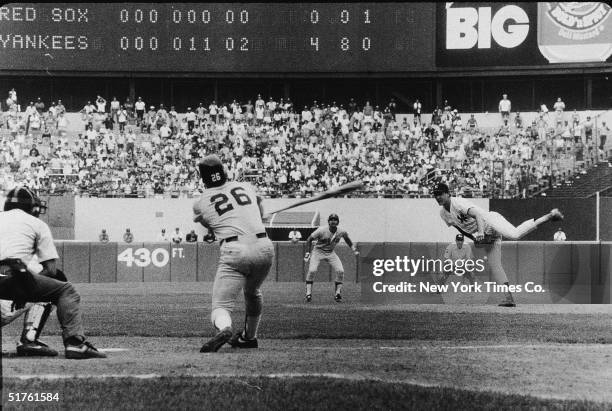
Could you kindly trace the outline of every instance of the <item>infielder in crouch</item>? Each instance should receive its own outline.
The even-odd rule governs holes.
[[[209,155],[202,159],[198,166],[201,177],[207,189],[193,205],[194,221],[206,226],[220,241],[220,257],[213,287],[211,320],[218,333],[201,347],[201,352],[216,352],[225,342],[236,348],[258,348],[257,334],[263,303],[260,287],[267,276],[274,257],[274,246],[267,236],[262,220],[261,199],[250,184],[242,182],[228,182],[221,160],[215,155]],[[231,313],[240,290],[244,292],[246,311],[244,329],[233,335]]]
[[[472,204],[463,198],[451,197],[449,188],[445,183],[440,183],[433,189],[433,194],[440,207],[440,215],[443,221],[449,226],[453,226],[463,234],[473,240],[477,246],[484,246],[491,269],[493,278],[498,284],[510,285],[501,263],[501,243],[502,237],[511,240],[518,240],[536,229],[542,224],[551,221],[558,221],[563,219],[563,215],[556,207],[547,214],[537,219],[529,219],[516,227],[509,222],[500,214],[496,212],[488,212]],[[507,290],[505,298],[499,305],[505,307],[516,307],[511,293]]]
[[[306,279],[306,302],[312,302],[312,287],[315,275],[322,260],[327,260],[335,273],[335,302],[342,302],[341,291],[344,275],[344,269],[341,260],[334,251],[335,247],[343,237],[349,247],[351,247],[355,255],[359,254],[355,246],[350,239],[346,231],[338,227],[339,222],[339,218],[337,214],[331,214],[328,218],[328,227],[320,227],[311,234],[307,240],[307,251],[303,260],[310,260],[308,272]],[[310,252],[312,243],[315,239],[316,241],[312,255]]]
[[[56,267],[58,256],[48,225],[37,217],[46,210],[45,206],[32,191],[24,187],[18,187],[8,193],[4,206],[4,212],[0,213],[0,288],[0,299],[13,301],[11,311],[23,309],[27,303],[50,302],[56,306],[58,319],[62,329],[66,359],[106,358],[105,354],[98,351],[95,347],[85,340],[80,311],[80,297],[74,287]],[[22,336],[21,344],[26,346],[20,350],[28,356],[38,352],[42,355],[58,355],[55,351],[48,348],[38,340],[40,324],[36,333]],[[3,319],[3,325],[12,319]],[[40,263],[36,262],[35,255]]]
[[[470,245],[464,243],[464,235],[460,233],[455,236],[455,242],[448,245],[445,250],[444,257],[444,261],[449,260],[454,262],[459,261],[469,261],[467,260],[475,261],[475,259]],[[476,280],[473,273],[465,269],[465,264],[464,262],[461,269],[466,274],[462,274],[457,270],[444,272],[440,281],[441,284],[445,284],[449,276],[453,274],[460,276],[464,275],[469,280],[470,284],[474,284]]]

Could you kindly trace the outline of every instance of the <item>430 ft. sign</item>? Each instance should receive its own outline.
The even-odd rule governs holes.
[[[136,265],[138,267],[147,267],[152,264],[157,267],[163,267],[167,265],[170,259],[170,253],[165,248],[158,248],[151,250],[147,248],[139,248],[135,249],[131,248],[127,248],[117,256],[117,261],[126,263],[126,267],[132,267],[132,265]],[[172,248],[172,257],[184,258],[183,249],[181,248]]]

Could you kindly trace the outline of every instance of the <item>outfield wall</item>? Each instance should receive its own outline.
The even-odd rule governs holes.
[[[612,197],[601,197],[600,200],[600,240],[605,241],[612,241]]]
[[[120,241],[126,228],[130,227],[136,241],[154,241],[163,227],[170,233],[178,226],[185,234],[193,228],[202,237],[205,233],[203,227],[191,221],[193,199],[156,199],[92,198],[49,196],[49,213],[40,217],[50,225],[55,240],[97,241],[103,227],[109,233],[111,241]],[[321,201],[301,206],[299,211],[320,211],[323,223],[330,213],[340,214],[341,223],[354,241],[363,242],[442,242],[451,241],[456,234],[454,229],[448,229],[439,217],[439,208],[434,199],[411,199],[341,198]],[[483,209],[498,211],[514,224],[518,224],[526,219],[542,215],[554,207],[560,208],[567,216],[563,222],[544,225],[523,240],[546,241],[551,240],[554,232],[558,227],[562,227],[570,241],[596,241],[596,210],[595,199],[570,199],[536,198],[538,199],[507,200],[469,199]],[[600,241],[612,241],[612,198],[600,198]],[[265,209],[273,209],[296,202],[300,199],[265,199],[264,203]],[[2,196],[0,203],[5,202]]]
[[[57,241],[56,245],[60,258],[59,267],[63,269],[70,280],[75,283],[132,282],[178,282],[213,281],[219,256],[219,244],[191,243],[173,246],[167,243],[108,243]],[[511,284],[517,284],[532,281],[550,290],[553,295],[537,302],[611,303],[612,242],[503,242],[503,264]],[[361,255],[357,258],[348,247],[342,244],[336,248],[345,268],[345,282],[369,283],[372,279],[372,260],[377,259],[394,259],[398,257],[442,259],[447,243],[416,243],[358,243]],[[303,282],[308,268],[304,261],[305,243],[275,242],[276,256],[269,275],[269,281],[288,282]],[[331,269],[325,261],[319,268],[315,281],[329,282],[333,280]],[[485,270],[477,275],[480,281],[491,281],[490,269],[485,265]],[[474,248],[475,258],[484,258],[484,252],[482,248]],[[433,272],[422,272],[419,278],[429,278]]]
[[[341,226],[347,230],[352,240],[357,241],[381,242],[422,241],[448,241],[454,238],[456,230],[447,228],[439,216],[439,207],[434,199],[409,199],[339,198],[314,202],[300,207],[299,211],[320,211],[322,221],[326,221],[329,214],[334,213],[339,214]],[[126,228],[130,228],[136,241],[154,241],[163,227],[170,233],[177,226],[185,233],[194,228],[201,238],[205,231],[199,224],[191,222],[193,199],[126,199],[84,198],[76,197],[75,202],[75,239],[82,241],[97,241],[99,234],[103,228],[107,230],[111,241],[120,241]],[[272,210],[299,201],[299,199],[281,199],[264,199],[264,210]],[[486,210],[489,209],[489,199],[470,199],[474,204]]]

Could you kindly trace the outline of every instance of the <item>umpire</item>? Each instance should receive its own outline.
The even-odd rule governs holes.
[[[46,211],[46,205],[27,187],[17,187],[9,192],[4,205],[4,212],[0,213],[0,299],[12,300],[15,309],[22,309],[27,302],[52,302],[57,308],[57,316],[62,329],[66,359],[106,358],[105,354],[100,352],[91,344],[85,340],[80,311],[80,297],[74,287],[56,267],[58,256],[49,227],[37,217]],[[36,351],[37,340],[26,342],[31,350]],[[32,260],[35,255],[42,266],[42,272]]]

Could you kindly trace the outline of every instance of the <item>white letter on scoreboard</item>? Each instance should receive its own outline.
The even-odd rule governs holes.
[[[473,47],[478,41],[478,33],[474,26],[478,23],[478,12],[473,8],[447,8],[446,47],[448,49],[468,49]]]

